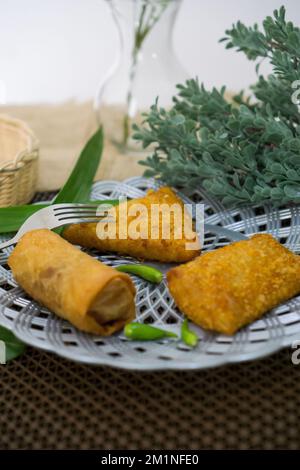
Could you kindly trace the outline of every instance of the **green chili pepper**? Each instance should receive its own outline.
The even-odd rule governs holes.
[[[157,328],[147,324],[137,323],[139,322],[132,322],[134,323],[127,324],[124,329],[124,333],[127,338],[134,340],[145,341],[156,340],[169,337],[178,338],[177,334]]]
[[[182,324],[181,329],[181,339],[185,344],[189,346],[194,347],[197,345],[199,339],[197,335],[194,331],[190,330],[188,326],[188,321],[189,320],[185,319]]]
[[[163,273],[153,267],[142,264],[124,264],[116,267],[117,270],[121,272],[125,272],[127,273],[134,274],[144,279],[153,283],[159,283],[162,281],[163,277]]]

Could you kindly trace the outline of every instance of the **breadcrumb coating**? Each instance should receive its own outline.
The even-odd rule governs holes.
[[[242,327],[259,318],[265,313],[279,304],[291,298],[300,292],[300,258],[282,245],[269,234],[257,234],[250,239],[233,243],[225,247],[203,254],[187,264],[179,266],[170,270],[167,275],[169,289],[179,309],[189,318],[201,327],[221,333],[231,335]]]
[[[73,246],[53,232],[47,229],[37,229],[24,234],[9,257],[8,263],[18,284],[34,299],[62,318],[67,320],[80,330],[98,335],[108,336],[124,327],[126,323],[132,321],[135,315],[135,288],[130,277],[104,264]]]
[[[101,230],[107,230],[106,224],[97,224],[93,223],[72,225],[66,228],[63,234],[64,238],[72,243],[91,248],[95,248],[102,252],[116,252],[141,259],[155,260],[163,262],[183,262],[188,261],[196,257],[200,252],[200,247],[197,235],[193,229],[187,230],[188,238],[184,232],[183,225],[187,228],[192,225],[190,216],[184,213],[183,207],[183,203],[169,187],[163,187],[155,191],[153,190],[148,191],[145,197],[131,200],[127,202],[127,227],[138,218],[128,213],[134,204],[142,204],[148,209],[147,230],[147,238],[141,236],[137,238],[130,237],[130,232],[125,240],[119,237],[120,219],[120,208],[123,203],[111,210],[115,211],[116,219],[116,237],[112,236],[105,239],[99,237]],[[166,210],[176,203],[179,207],[181,215],[175,212],[171,214],[168,226],[170,235],[169,239],[164,238],[161,229],[162,223],[162,215],[160,214],[159,222],[160,226],[157,240],[151,236],[151,230],[156,227],[154,217],[151,216],[151,205],[165,205]],[[195,242],[199,246],[195,249],[187,249],[187,243]],[[178,234],[178,229],[182,230],[182,239],[176,238]],[[139,217],[139,221],[142,223],[144,217]]]

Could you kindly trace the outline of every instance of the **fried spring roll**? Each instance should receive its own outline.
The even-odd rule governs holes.
[[[277,242],[271,235],[259,234],[248,240],[238,242],[205,254],[186,264],[172,269],[166,274],[170,291],[181,311],[189,318],[203,328],[230,335],[234,334],[237,330],[262,316],[266,312],[300,292],[300,258]]]
[[[26,292],[34,299],[47,307],[61,317],[67,320],[80,330],[104,336],[109,335],[120,329],[135,317],[135,306],[134,302],[135,288],[128,274],[121,273],[89,256],[73,246],[56,234],[46,229],[30,231],[22,237],[9,258],[8,263],[12,270],[15,279]]]
[[[97,249],[102,252],[116,252],[141,259],[155,260],[163,262],[183,262],[191,260],[200,253],[200,245],[197,235],[193,229],[191,217],[185,212],[183,203],[170,188],[164,187],[156,191],[150,190],[145,197],[131,200],[127,202],[127,217],[126,222],[121,221],[122,202],[118,207],[112,209],[116,220],[116,231],[109,230],[109,223],[105,224],[88,223],[72,225],[66,228],[63,234],[64,238],[74,244]],[[146,237],[140,236],[132,237],[129,228],[134,221],[138,222],[140,228],[145,220],[143,213],[131,214],[132,209],[138,205],[143,205],[147,210]],[[160,204],[162,209],[158,224],[152,215],[151,208]],[[175,204],[178,210],[171,213],[168,220],[167,213]],[[127,232],[125,240],[120,237],[120,227],[122,233]],[[164,237],[162,227],[167,230],[164,232],[170,234],[169,238]],[[152,236],[157,228],[158,237]],[[105,230],[107,238],[103,236]],[[128,224],[125,228],[124,223]]]

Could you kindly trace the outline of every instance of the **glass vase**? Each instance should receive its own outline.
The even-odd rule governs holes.
[[[182,0],[107,0],[109,4],[118,30],[120,45],[117,63],[113,70],[100,86],[95,102],[95,106],[99,121],[104,127],[106,137],[123,153],[134,154],[142,152],[141,146],[132,138],[132,123],[141,124],[143,112],[147,111],[157,98],[160,106],[167,108],[172,105],[172,97],[175,93],[177,84],[186,80],[187,74],[177,59],[173,49],[172,36],[176,17]]]

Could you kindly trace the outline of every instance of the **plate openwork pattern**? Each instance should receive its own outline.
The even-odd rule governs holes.
[[[0,251],[0,324],[13,331],[16,336],[29,345],[47,350],[76,361],[98,365],[109,365],[126,369],[148,370],[169,369],[199,369],[258,358],[269,354],[300,339],[300,296],[275,308],[261,319],[240,331],[232,337],[210,333],[195,326],[191,327],[199,334],[200,340],[197,348],[191,349],[178,341],[135,342],[128,340],[120,333],[108,338],[90,335],[80,332],[67,322],[59,318],[27,296],[19,287],[14,280],[7,264],[7,259],[12,248]],[[245,236],[260,232],[269,232],[294,252],[300,253],[300,208],[296,207],[274,209],[267,205],[230,210],[226,210],[220,203],[209,198],[205,191],[200,189],[189,194],[179,194],[185,202],[201,203],[205,205],[205,224],[214,224]],[[179,333],[182,315],[176,306],[169,292],[165,280],[158,286],[134,277],[137,292],[136,301],[136,316],[139,321],[156,325]],[[92,199],[113,199],[123,196],[134,198],[143,196],[148,189],[161,185],[153,180],[137,177],[122,182],[106,181],[97,183],[93,186]],[[214,234],[205,229],[203,251],[216,249],[231,242],[234,238]],[[102,255],[94,250],[87,250],[91,255],[112,266],[135,261],[116,255]],[[166,272],[167,266],[162,266],[162,270]]]

